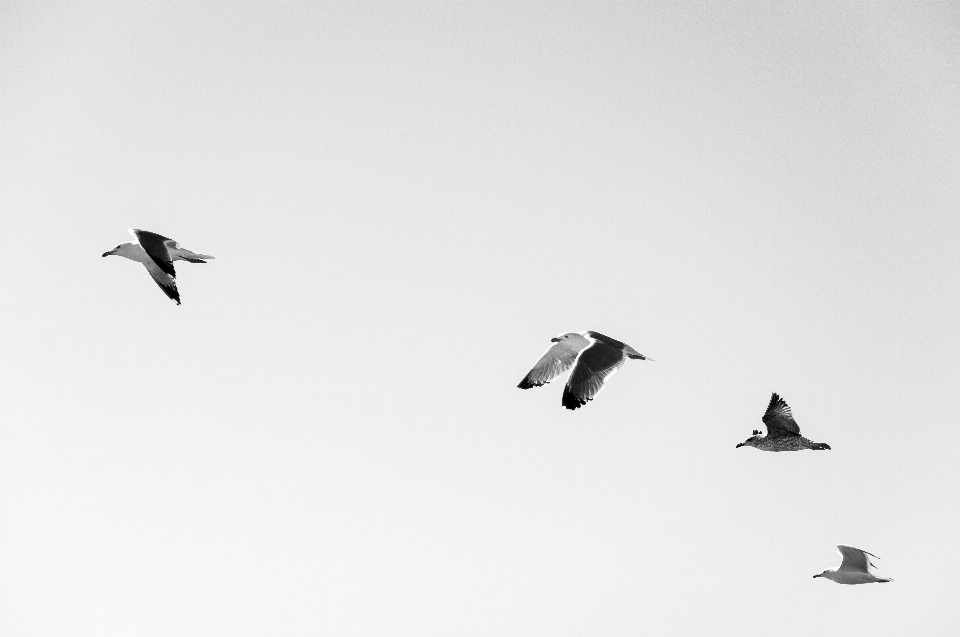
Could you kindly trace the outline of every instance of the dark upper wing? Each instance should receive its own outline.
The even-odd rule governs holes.
[[[130,229],[130,233],[136,238],[141,246],[162,271],[175,278],[176,274],[167,246],[167,242],[171,242],[175,244],[172,240],[161,235],[147,231],[136,229]]]
[[[578,352],[566,346],[562,342],[557,342],[547,350],[539,360],[518,385],[522,389],[541,386],[548,383],[557,376],[570,368],[576,359]]]
[[[622,342],[617,340],[606,336],[597,332],[589,331],[588,333],[590,337],[597,341],[611,346],[619,350],[623,350],[626,345]]]
[[[562,401],[563,406],[571,410],[579,408],[595,397],[602,388],[606,378],[622,366],[625,361],[622,349],[614,347],[600,340],[596,340],[581,352],[564,390]]]
[[[180,297],[174,277],[170,276],[164,272],[154,263],[144,263],[145,267],[153,279],[169,298],[173,300],[179,305],[181,304]]]
[[[876,556],[856,548],[844,545],[836,546],[843,557],[839,570],[852,571],[869,572],[869,567],[875,566],[870,561],[868,556],[876,557]]]
[[[775,393],[773,393],[767,409],[762,419],[767,427],[769,437],[779,437],[795,435],[800,435],[799,427],[793,417],[790,408],[784,400]]]

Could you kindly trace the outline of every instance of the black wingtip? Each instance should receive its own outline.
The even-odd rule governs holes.
[[[158,281],[154,279],[154,280],[157,285],[164,293],[170,299],[174,301],[177,305],[181,305],[181,302],[179,292],[175,287],[168,287],[163,285]]]
[[[545,383],[540,383],[532,381],[529,374],[525,376],[517,386],[518,388],[523,389],[529,389],[529,388],[542,386]]]
[[[570,410],[575,410],[585,405],[587,401],[579,398],[569,391],[569,388],[565,387],[562,397],[562,406]]]
[[[817,443],[817,444],[814,448],[814,450],[831,450],[831,446],[825,443]]]

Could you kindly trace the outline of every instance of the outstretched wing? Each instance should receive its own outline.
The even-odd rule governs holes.
[[[546,351],[539,360],[518,385],[522,389],[541,386],[548,383],[557,376],[566,371],[572,366],[579,352],[566,346],[561,342],[557,342]]]
[[[155,263],[144,263],[144,266],[153,279],[169,298],[175,301],[179,305],[181,304],[180,297],[176,284],[175,278],[169,275],[158,267]]]
[[[130,233],[134,236],[147,254],[157,265],[162,271],[172,277],[176,275],[169,249],[172,247],[177,247],[177,242],[158,234],[147,231],[136,229],[129,229]]]
[[[767,428],[769,437],[773,437],[796,436],[800,435],[799,427],[792,415],[791,410],[787,403],[775,393],[773,393],[767,409],[762,419]]]
[[[626,346],[623,342],[617,340],[594,331],[589,331],[588,334],[593,340],[606,344],[619,350],[624,350]]]
[[[840,566],[838,570],[847,571],[852,571],[869,573],[869,568],[874,567],[868,556],[873,557],[877,557],[865,551],[852,547],[844,545],[838,545],[837,547],[843,558]]]
[[[602,388],[606,379],[624,364],[625,360],[623,350],[600,340],[596,340],[582,351],[564,389],[562,400],[562,405],[568,409],[574,410],[584,405],[598,394]]]

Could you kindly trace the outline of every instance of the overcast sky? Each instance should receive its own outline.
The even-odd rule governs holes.
[[[707,635],[957,635],[960,557],[952,547],[960,533],[960,130],[960,9],[952,2],[230,2],[2,2],[0,12],[0,629],[6,635],[412,635]],[[594,402],[574,412],[561,408],[562,380],[526,392],[515,388],[555,335],[598,330],[657,360],[629,361]],[[182,307],[168,300],[138,263],[99,255],[130,238],[131,226],[157,232],[216,259],[206,265],[177,263]],[[735,447],[755,429],[774,390],[788,401],[804,435],[833,449],[776,454]],[[838,542],[869,550],[890,585],[847,587],[811,576],[839,564]]]

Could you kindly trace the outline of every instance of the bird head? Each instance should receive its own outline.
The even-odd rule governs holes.
[[[761,432],[758,430],[753,430],[752,435],[748,439],[743,442],[736,445],[736,448],[739,448],[743,446],[756,446],[756,444],[761,438]]]
[[[551,342],[557,343],[563,347],[571,350],[580,351],[589,345],[590,341],[582,334],[574,332],[570,332],[551,339]]]
[[[110,250],[102,254],[102,257],[113,255],[123,256],[129,258],[135,259],[136,250],[140,245],[128,242],[119,244]]]

